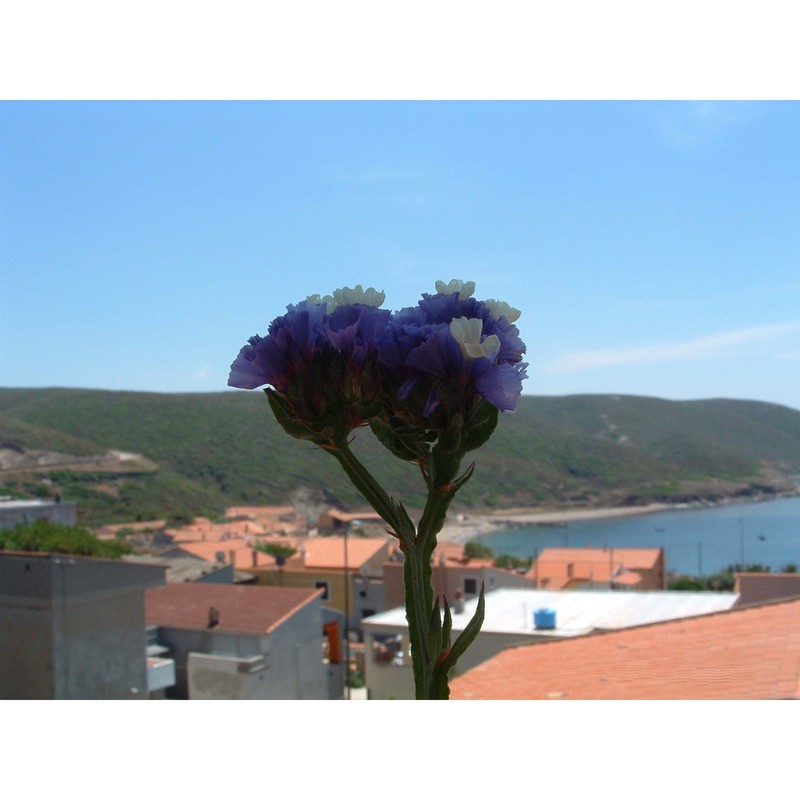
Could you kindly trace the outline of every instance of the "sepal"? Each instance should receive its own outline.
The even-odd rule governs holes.
[[[479,448],[488,441],[497,426],[499,414],[498,408],[480,396],[473,406],[465,422],[461,442],[463,453]]]
[[[264,391],[266,395],[271,409],[277,421],[288,435],[294,438],[311,441],[320,445],[325,443],[325,439],[319,434],[303,423],[293,414],[290,404],[282,394],[273,389],[265,388]]]

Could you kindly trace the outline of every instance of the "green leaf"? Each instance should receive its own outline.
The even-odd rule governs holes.
[[[446,597],[443,598],[444,608],[444,620],[442,633],[443,649],[446,650],[450,648],[451,644],[452,622],[452,617],[450,609],[446,599]]]
[[[464,426],[461,443],[464,452],[479,448],[487,442],[497,426],[499,414],[498,408],[481,397],[472,408]]]
[[[433,607],[429,621],[427,638],[430,657],[432,665],[436,663],[443,649],[443,636],[442,623],[439,604],[439,598],[437,597]]]
[[[294,438],[311,441],[317,444],[325,444],[325,439],[294,417],[287,401],[279,393],[272,389],[264,389],[274,416],[285,432]]]
[[[380,417],[373,417],[369,423],[371,430],[378,440],[391,452],[397,457],[405,461],[413,462],[418,460],[426,453],[427,447],[424,442],[425,431],[417,431],[407,427],[403,431]]]
[[[445,674],[454,667],[457,661],[463,654],[476,638],[484,621],[485,607],[484,586],[482,584],[475,615],[473,617],[458,637],[445,658],[441,663],[439,668],[445,670]]]
[[[465,472],[460,476],[453,481],[453,491],[454,493],[463,487],[464,484],[471,478],[475,468],[475,462],[472,462]]]

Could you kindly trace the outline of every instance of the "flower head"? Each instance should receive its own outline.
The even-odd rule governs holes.
[[[359,286],[354,289],[337,290],[330,299],[313,296],[295,306],[287,306],[287,313],[273,320],[265,337],[253,336],[240,351],[231,368],[228,385],[247,389],[268,386],[267,392],[292,424],[292,435],[322,444],[345,437],[354,428],[367,422],[381,404],[379,371],[377,367],[377,340],[389,320],[390,312],[379,308],[383,295],[373,289],[363,290]]]
[[[512,410],[516,405],[526,373],[522,358],[525,348],[515,327],[504,314],[494,316],[500,306],[488,304],[471,297],[475,284],[452,281],[447,284],[437,281],[437,295],[424,294],[416,307],[403,309],[393,315],[379,342],[379,358],[389,374],[384,382],[394,387],[394,396],[389,399],[392,414],[411,425],[442,430],[456,414],[467,418],[479,399],[487,401],[500,410]]]

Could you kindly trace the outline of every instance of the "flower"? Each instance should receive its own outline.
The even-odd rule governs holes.
[[[294,306],[287,306],[287,313],[273,320],[265,337],[252,336],[231,365],[228,386],[249,389],[265,386],[280,421],[291,435],[324,445],[340,440],[355,428],[367,422],[381,406],[380,373],[377,364],[377,341],[389,320],[390,312],[379,308],[384,296],[373,289],[364,290],[358,285],[354,291],[346,287],[325,298],[314,295]]]
[[[450,295],[457,292],[459,300],[464,300],[472,296],[475,290],[475,283],[471,281],[465,282],[457,279],[453,279],[446,284],[440,280],[435,281],[436,292],[443,295]]]
[[[502,411],[514,410],[521,391],[522,380],[527,377],[522,357],[525,350],[517,329],[502,312],[507,305],[494,300],[492,306],[471,296],[475,284],[453,280],[448,283],[436,281],[437,295],[424,294],[416,307],[402,309],[393,315],[379,342],[378,355],[388,374],[385,384],[394,387],[394,396],[389,398],[390,412],[407,424],[441,431],[445,429],[455,414],[468,419],[480,397]]]
[[[498,336],[493,334],[482,339],[483,323],[481,319],[477,318],[470,319],[463,317],[451,321],[449,327],[451,335],[458,343],[463,356],[468,359],[481,358],[493,358],[500,351],[500,341]]]
[[[505,317],[509,323],[513,323],[521,316],[521,312],[517,309],[511,307],[508,303],[492,299],[485,300],[485,306],[489,309],[491,318],[498,321],[501,317]]]

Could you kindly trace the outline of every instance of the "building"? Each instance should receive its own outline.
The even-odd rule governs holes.
[[[541,643],[583,637],[601,630],[615,630],[639,625],[711,613],[732,608],[738,596],[732,593],[662,591],[644,592],[538,590],[508,588],[486,593],[484,622],[478,635],[455,667],[458,674],[474,667],[506,649],[523,644]],[[370,699],[405,699],[414,697],[413,675],[409,653],[408,627],[404,608],[400,607],[363,621],[365,678]],[[463,612],[453,611],[453,640],[461,632],[475,613],[478,599],[465,602]]]
[[[0,557],[0,699],[147,699],[151,693],[165,689],[170,681],[170,664],[163,659],[148,661],[144,599],[145,589],[165,584],[163,567],[59,554],[1,552]]]
[[[322,535],[333,533],[340,533],[347,529],[359,527],[364,524],[378,525],[385,526],[385,523],[378,513],[370,512],[351,513],[341,511],[337,509],[329,509],[320,514],[317,521],[317,530]]]
[[[800,596],[800,574],[796,573],[735,573],[734,591],[739,594],[738,606],[757,604],[772,600],[787,599]]]
[[[122,560],[130,563],[151,564],[163,567],[166,572],[166,583],[198,582],[231,584],[235,583],[253,581],[252,575],[235,571],[231,564],[222,564],[189,555],[170,558],[161,556],[139,555],[122,555]]]
[[[388,537],[372,538],[326,536],[306,538],[297,544],[297,553],[282,564],[273,563],[265,566],[250,567],[239,563],[236,567],[256,575],[258,585],[295,587],[321,589],[323,605],[347,615],[348,630],[359,631],[362,618],[371,616],[385,609],[383,589],[383,563],[388,560],[393,543]]]
[[[663,548],[545,548],[539,553],[527,574],[536,587],[546,589],[607,589],[648,591],[666,589],[667,583],[664,552]]]
[[[494,567],[493,559],[467,557],[464,544],[444,541],[438,543],[431,560],[432,571],[431,578],[434,595],[444,597],[452,608],[459,599],[470,599],[478,595],[483,584],[486,592],[501,588],[535,588],[533,581],[530,577],[511,570]],[[404,570],[402,554],[398,549],[388,561],[383,564],[383,585],[386,608],[394,608],[405,604]]]
[[[306,588],[249,586],[191,583],[175,583],[148,591],[146,595],[147,624],[157,627],[157,642],[169,652],[176,664],[176,683],[169,695],[182,699],[342,699],[344,687],[340,621],[323,611],[320,590]]]
[[[502,652],[450,681],[451,699],[693,700],[800,699],[800,598],[659,623],[534,646],[513,647]]]
[[[18,525],[31,523],[41,519],[69,526],[75,526],[77,521],[77,503],[67,501],[37,500],[18,500],[6,498],[0,500],[0,529],[12,528]]]

